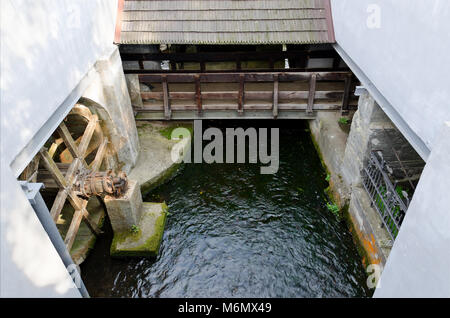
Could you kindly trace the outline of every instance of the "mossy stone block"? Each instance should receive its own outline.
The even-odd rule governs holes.
[[[140,221],[136,228],[114,234],[114,236],[110,251],[111,256],[116,257],[144,257],[153,258],[157,256],[162,239],[168,211],[167,205],[164,203],[154,203],[144,202],[142,206],[142,213]]]

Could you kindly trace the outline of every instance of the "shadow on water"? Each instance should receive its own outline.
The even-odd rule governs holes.
[[[306,124],[301,121],[204,121],[202,126],[227,127],[280,127],[280,164],[278,172],[273,175],[260,175],[260,164],[186,164],[182,172],[170,181],[145,196],[144,201],[166,201],[170,211],[159,255],[156,260],[140,259],[110,259],[109,252],[112,235],[110,224],[106,223],[106,234],[99,239],[94,250],[82,266],[82,275],[89,292],[94,297],[310,297],[366,297],[372,294],[366,287],[366,275],[351,237],[344,223],[327,210],[324,190],[327,186],[326,176],[310,138]]]

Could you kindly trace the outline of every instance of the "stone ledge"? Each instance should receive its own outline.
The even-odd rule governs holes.
[[[143,195],[170,179],[181,167],[181,160],[188,154],[187,147],[190,146],[190,139],[170,140],[161,132],[176,127],[183,127],[188,129],[192,129],[192,123],[188,122],[177,123],[155,122],[149,123],[147,122],[137,121],[139,138],[141,149],[136,165],[130,173],[129,178],[137,181],[141,186],[141,191]],[[178,150],[175,154],[177,158],[172,158],[171,153],[175,146]]]

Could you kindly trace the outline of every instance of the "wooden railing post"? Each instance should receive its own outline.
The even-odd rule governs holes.
[[[316,78],[317,76],[314,72],[311,76],[309,84],[309,88],[308,103],[306,111],[307,114],[312,114],[313,112],[313,108],[315,95],[316,87]]]
[[[194,76],[195,82],[195,95],[197,107],[198,113],[200,116],[202,113],[202,102],[201,89],[200,78],[200,74],[199,76],[198,74]]]
[[[349,103],[350,93],[352,82],[352,75],[350,74],[348,74],[345,79],[345,85],[344,92],[341,109],[341,115],[347,115],[349,111]]]
[[[275,74],[273,77],[274,80],[273,85],[273,110],[272,108],[273,114],[273,118],[276,119],[278,115],[278,110],[279,92],[279,88],[278,75]]]
[[[244,74],[240,74],[239,77],[239,85],[238,104],[238,112],[239,114],[243,114],[244,108],[243,110],[244,102],[244,97],[245,99],[244,92],[245,86],[244,81],[245,79]]]
[[[169,97],[169,92],[168,87],[167,76],[162,74],[163,97],[164,107],[164,113],[165,119],[170,119],[171,117],[171,113]]]

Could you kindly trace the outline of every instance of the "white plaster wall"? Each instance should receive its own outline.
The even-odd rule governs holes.
[[[432,152],[423,172],[401,228],[382,274],[379,285],[373,297],[450,297],[450,213],[448,202],[450,167],[449,161],[450,155],[450,121],[439,127],[440,133],[437,138]]]
[[[102,56],[110,56],[114,49],[113,41],[117,4],[117,0],[2,0],[0,10],[1,17],[0,44],[0,100],[1,110],[0,115],[1,131],[0,136],[1,152],[0,251],[0,297],[80,297],[79,291],[71,284],[67,271],[16,179],[27,159],[31,158],[40,147],[36,142],[43,142],[49,137],[41,132],[55,113],[60,121],[91,81],[94,73],[93,66]],[[21,157],[20,164],[14,164],[17,157]],[[24,154],[24,149],[30,152]]]
[[[45,123],[48,119],[63,102],[98,59],[112,51],[117,7],[117,0],[1,0],[1,109],[2,159],[11,162]]]
[[[389,101],[410,127],[431,151],[436,140],[437,133],[443,122],[450,119],[450,1],[444,0],[332,0],[332,12],[337,43],[363,71],[385,98]],[[380,28],[369,28],[367,22],[374,17],[379,7]]]
[[[6,164],[2,161],[1,168],[0,222],[0,297],[81,297],[62,261],[32,208],[19,184]]]

